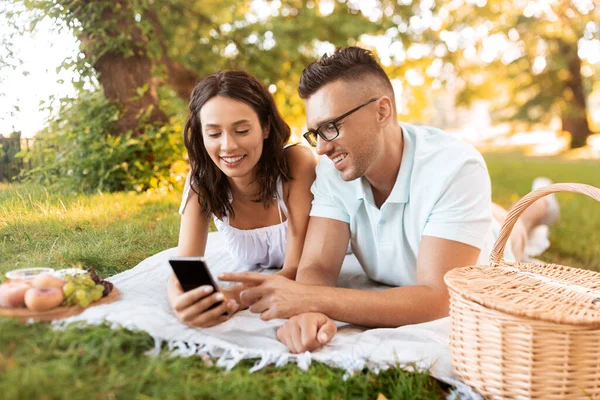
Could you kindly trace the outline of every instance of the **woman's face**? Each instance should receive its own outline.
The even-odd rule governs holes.
[[[267,135],[260,124],[258,116],[254,110],[245,103],[224,96],[216,96],[206,102],[200,111],[204,145],[208,154],[217,167],[227,176],[231,178],[239,178],[251,175],[262,154],[263,142]]]

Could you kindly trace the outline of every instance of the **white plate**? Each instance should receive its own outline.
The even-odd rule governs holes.
[[[53,274],[55,269],[49,268],[24,268],[10,271],[6,273],[6,278],[13,280],[33,280],[38,274],[44,273]]]

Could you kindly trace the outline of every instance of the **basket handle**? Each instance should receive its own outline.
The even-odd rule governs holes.
[[[514,226],[521,215],[528,207],[536,201],[550,194],[558,192],[571,192],[586,195],[600,202],[600,189],[590,185],[574,183],[559,183],[549,185],[538,189],[531,192],[522,198],[511,208],[504,221],[498,238],[490,255],[490,265],[495,266],[500,265],[503,261],[505,247]]]

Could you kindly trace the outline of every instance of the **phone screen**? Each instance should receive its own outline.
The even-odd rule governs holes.
[[[213,286],[215,292],[219,291],[219,287],[215,283],[205,262],[201,257],[182,257],[169,259],[169,262],[184,291],[188,291],[196,288],[200,286],[208,285]]]
[[[220,289],[214,280],[203,258],[201,257],[181,257],[169,259],[169,262],[182,287],[185,292],[196,288],[200,286],[210,285],[214,288],[214,292],[220,291]],[[209,310],[221,305],[224,301],[218,301],[206,309]],[[223,315],[227,315],[226,311]]]

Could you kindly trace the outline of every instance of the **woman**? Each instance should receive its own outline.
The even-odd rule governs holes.
[[[306,146],[284,146],[290,137],[290,129],[279,114],[271,94],[256,78],[243,71],[219,71],[200,81],[193,90],[189,107],[189,116],[184,129],[184,140],[191,166],[180,210],[182,215],[177,256],[200,256],[205,254],[210,219],[214,218],[217,229],[223,232],[230,255],[241,265],[283,268],[277,273],[294,280],[305,237],[312,198],[310,187],[315,178],[316,158]],[[168,283],[169,301],[178,318],[189,326],[208,327],[225,321],[240,308],[239,295],[244,286],[239,285],[226,289],[221,293],[213,293],[212,288],[202,287],[184,293],[176,278],[173,274]],[[211,305],[223,301],[220,305],[210,310]]]

